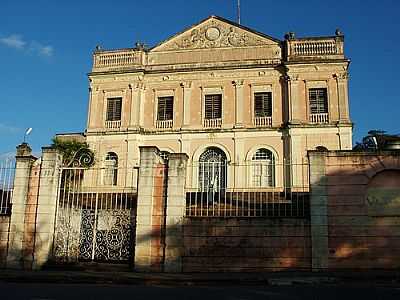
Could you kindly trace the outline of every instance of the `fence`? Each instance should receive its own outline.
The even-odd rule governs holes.
[[[261,161],[252,161],[243,165],[231,165],[225,162],[210,162],[194,164],[188,167],[188,172],[186,190],[186,216],[193,217],[287,217],[302,218],[309,217],[309,168],[307,163],[303,162],[298,164],[294,163],[275,164],[273,160],[265,160]]]
[[[10,215],[11,213],[13,187],[15,171],[15,160],[10,158],[11,159],[6,159],[0,160],[0,215]]]
[[[60,174],[54,246],[54,255],[57,261],[108,261],[119,262],[128,261],[131,256],[136,212],[136,186],[126,185],[126,177],[124,181],[122,176],[127,174],[126,169],[122,168],[96,168],[89,169],[81,168],[62,168]]]

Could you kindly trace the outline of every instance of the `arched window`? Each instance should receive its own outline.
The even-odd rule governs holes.
[[[104,163],[103,184],[106,185],[117,185],[118,161],[118,156],[113,152],[108,152],[105,159]]]
[[[262,148],[257,150],[255,154],[253,155],[251,164],[252,168],[252,187],[273,187],[275,183],[274,180],[274,170],[275,166],[274,157],[271,151],[264,148]]]
[[[221,190],[225,190],[226,186],[227,161],[225,153],[221,149],[214,147],[209,147],[200,155],[199,162],[199,187],[202,192],[220,192]]]

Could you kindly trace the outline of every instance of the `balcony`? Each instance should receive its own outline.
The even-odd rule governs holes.
[[[297,39],[291,39],[287,40],[287,56],[289,61],[298,60],[309,60],[332,59],[344,59],[344,37],[340,35],[332,37],[305,38]]]
[[[110,129],[119,129],[121,126],[121,120],[116,120],[118,121],[105,121],[105,128]]]
[[[253,120],[253,125],[257,127],[271,127],[272,125],[272,117],[255,117]]]
[[[317,114],[310,114],[310,123],[319,124],[329,123],[329,120],[328,113],[319,113]]]
[[[204,119],[203,127],[204,126],[206,128],[221,128],[222,124],[222,119],[220,118],[216,118],[214,119]]]
[[[116,70],[129,68],[136,67],[141,67],[143,62],[144,56],[144,52],[136,49],[123,49],[121,50],[117,50],[103,51],[95,52],[93,56],[93,71],[97,71]]]
[[[173,120],[157,120],[155,126],[158,129],[164,130],[167,129],[171,129],[173,126]]]

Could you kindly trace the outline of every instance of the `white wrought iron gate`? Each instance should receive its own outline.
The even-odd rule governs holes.
[[[100,185],[88,185],[93,181],[91,177],[96,173],[83,168],[62,168],[60,175],[54,245],[54,256],[57,262],[95,261],[104,262],[127,262],[132,261],[136,211],[136,194],[133,190],[117,188],[113,186],[107,187]]]

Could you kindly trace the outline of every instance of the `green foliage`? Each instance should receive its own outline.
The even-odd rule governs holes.
[[[74,161],[76,159],[80,160],[79,159],[79,157],[76,157],[79,152],[85,151],[83,152],[90,153],[93,157],[93,153],[89,148],[88,144],[85,142],[81,142],[74,140],[62,140],[56,137],[52,139],[52,147],[53,147],[60,152],[63,156],[63,163],[64,165],[68,165]]]

